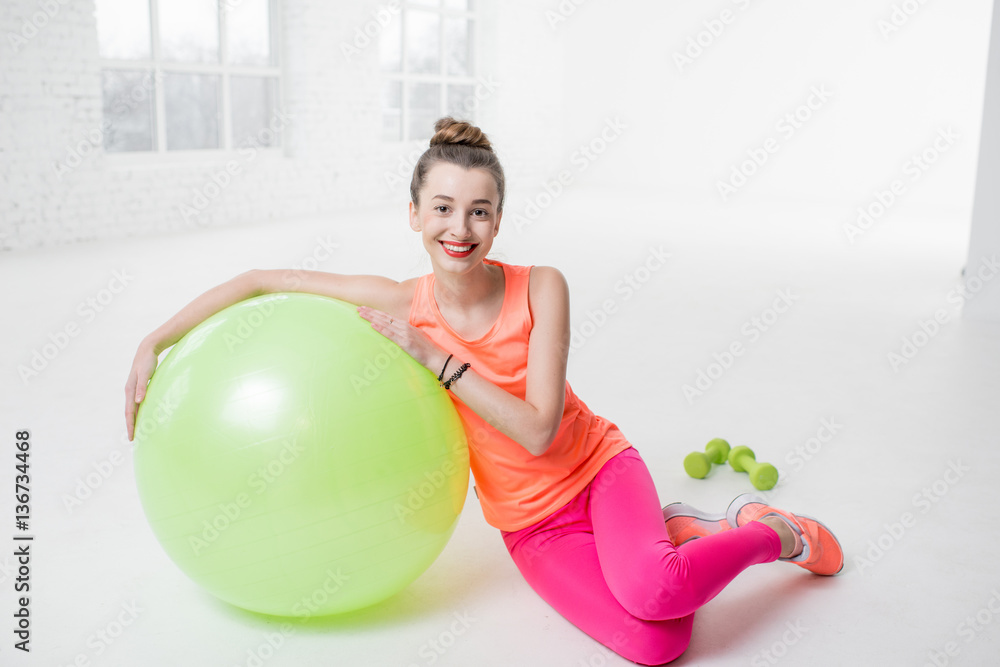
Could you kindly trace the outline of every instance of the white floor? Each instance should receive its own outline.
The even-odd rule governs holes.
[[[502,229],[494,256],[514,264],[554,264],[570,279],[576,346],[568,380],[593,410],[616,422],[648,461],[664,503],[682,499],[708,510],[723,510],[733,496],[752,490],[746,477],[720,467],[706,481],[687,478],[680,464],[685,454],[717,436],[750,446],[783,471],[782,484],[769,494],[775,504],[820,518],[838,533],[849,557],[842,576],[821,579],[784,562],[751,568],[699,612],[690,648],[677,665],[976,665],[997,664],[1000,644],[997,496],[1000,328],[962,320],[953,297],[966,254],[966,220],[924,220],[898,212],[849,245],[841,227],[850,210],[740,204],[710,211],[629,193],[566,193],[535,223]],[[452,540],[434,565],[405,592],[370,611],[281,628],[282,621],[234,609],[194,587],[164,554],[145,522],[137,497],[122,414],[123,387],[138,341],[198,294],[248,268],[292,267],[331,242],[339,245],[320,270],[408,277],[430,271],[416,237],[407,228],[404,212],[381,209],[304,222],[83,245],[0,256],[4,380],[0,389],[0,428],[7,443],[23,428],[31,431],[32,632],[30,657],[12,649],[14,546],[1,548],[0,663],[14,665],[543,665],[557,667],[632,664],[609,653],[554,612],[526,586],[472,495]],[[894,370],[887,359],[940,309],[948,318],[907,363]],[[13,545],[13,448],[4,446],[2,539]],[[74,331],[38,375],[22,381],[15,371],[68,326]],[[695,384],[700,369],[718,379],[689,402],[682,386]],[[710,364],[736,341],[745,350],[724,372]],[[664,265],[645,271],[654,250],[671,254]],[[128,283],[116,295],[105,291],[119,272]],[[768,312],[782,293],[792,302],[784,313]],[[98,314],[79,306],[89,298],[105,300]],[[356,245],[363,239],[388,244],[382,251]],[[618,283],[628,274],[639,288],[629,292]],[[757,336],[753,317],[770,322]],[[614,313],[596,316],[609,299]]]

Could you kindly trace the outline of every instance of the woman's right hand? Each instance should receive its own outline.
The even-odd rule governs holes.
[[[140,345],[134,359],[125,388],[125,416],[129,442],[133,440],[134,432],[135,418],[139,405],[145,396],[147,385],[158,364],[158,356],[155,352],[153,346],[144,340]]]

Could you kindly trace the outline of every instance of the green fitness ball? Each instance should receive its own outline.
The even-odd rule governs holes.
[[[440,554],[455,528],[467,494],[469,463],[465,433],[456,410],[432,373],[375,330],[346,302],[315,295],[277,292],[242,301],[206,319],[176,344],[153,375],[137,416],[133,464],[139,496],[150,527],[169,557],[189,578],[219,598],[247,610],[281,616],[319,616],[353,611],[386,600],[416,579]]]

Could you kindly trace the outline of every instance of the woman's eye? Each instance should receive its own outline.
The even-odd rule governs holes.
[[[474,211],[474,214],[480,217],[487,216],[488,212],[482,209],[478,209]]]
[[[437,210],[442,213],[447,211],[447,206],[443,205],[440,205],[436,207],[436,211]]]

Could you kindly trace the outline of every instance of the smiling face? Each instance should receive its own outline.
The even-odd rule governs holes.
[[[421,233],[424,246],[434,264],[445,270],[461,272],[481,262],[488,254],[499,228],[501,213],[497,211],[499,196],[494,178],[483,169],[469,169],[447,162],[438,162],[427,172],[424,185],[419,194],[419,205],[410,202],[410,227]]]

